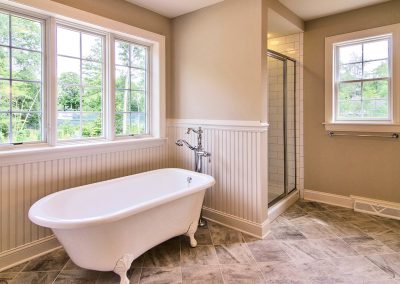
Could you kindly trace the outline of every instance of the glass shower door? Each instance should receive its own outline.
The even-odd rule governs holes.
[[[268,51],[268,65],[269,77],[268,92],[269,96],[268,100],[269,104],[269,125],[268,160],[269,164],[268,169],[268,202],[270,206],[283,198],[292,191],[296,189],[296,106],[295,102],[296,92],[296,63],[294,60],[276,52]]]

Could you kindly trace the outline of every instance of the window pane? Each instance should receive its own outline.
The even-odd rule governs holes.
[[[84,111],[88,111],[101,112],[102,110],[102,89],[96,88],[86,88],[82,97],[82,110]]]
[[[76,31],[72,31],[72,30],[61,27],[57,27],[57,54],[61,55],[65,55],[79,58],[80,56],[80,33]]]
[[[102,62],[103,58],[103,42],[102,37],[88,34],[82,34],[82,57],[83,59],[95,61]]]
[[[8,113],[0,113],[0,143],[10,143],[9,137],[10,133],[10,114]]]
[[[341,83],[339,86],[339,101],[356,100],[361,100],[361,83],[357,82],[358,83]]]
[[[361,116],[362,104],[361,100],[359,101],[339,101],[338,106],[338,119],[341,120],[354,120],[359,119],[363,116]]]
[[[59,98],[58,103],[58,139],[63,140],[89,138],[98,137],[102,136],[103,110],[103,53],[104,49],[102,36],[87,33],[62,27],[58,27],[58,36],[64,36],[58,43],[59,48],[58,52],[72,57],[58,56],[58,72],[59,82],[58,94]]]
[[[116,80],[115,85],[116,89],[130,89],[129,73],[129,69],[130,68],[126,67],[117,66],[115,72]]]
[[[146,103],[145,98],[146,100],[145,93],[141,91],[132,91],[131,96],[131,108],[130,110],[134,112],[146,112]]]
[[[0,13],[0,44],[5,45],[9,45],[9,16],[8,14]]]
[[[9,53],[9,48],[5,47],[0,47],[0,78],[10,78]]]
[[[41,51],[42,42],[41,23],[28,19],[20,18],[22,17],[11,16],[11,27],[12,35],[11,33],[12,42],[12,46],[32,50]]]
[[[374,119],[386,119],[389,117],[388,110],[388,102],[387,100],[373,99],[371,100],[364,100],[363,103],[363,114],[365,118]]]
[[[148,94],[147,91],[147,75],[148,48],[136,44],[116,41],[116,62],[125,66],[116,66],[115,74],[116,78],[116,87],[115,100],[117,113],[115,118],[117,135],[133,135],[146,133],[147,129],[146,119],[147,111],[146,102]]]
[[[85,138],[94,137],[101,137],[102,135],[102,118],[101,114],[97,113],[83,113],[82,116],[82,137],[87,137]]]
[[[131,114],[130,133],[133,134],[140,134],[145,133],[145,126],[146,124],[145,113],[133,112]]]
[[[129,90],[116,90],[116,112],[126,112],[129,110],[130,92]]]
[[[38,141],[42,140],[41,127],[40,129],[41,121],[41,115],[37,113],[14,113],[12,116],[12,143],[21,142],[31,142]]]
[[[80,138],[80,113],[78,112],[58,112],[57,127],[57,133],[58,139],[63,140]]]
[[[354,80],[361,79],[362,77],[362,64],[360,63],[355,63],[353,64],[345,64],[340,66],[340,71],[339,69],[340,76],[339,80],[342,81]]]
[[[41,74],[42,62],[41,53],[37,52],[27,51],[24,50],[12,49],[12,75],[13,79],[25,80],[36,81],[41,81]]]
[[[123,113],[117,113],[116,116],[116,121],[115,125],[116,129],[116,134],[119,135],[127,135],[131,133],[129,133],[130,127],[130,114],[127,112]]]
[[[132,68],[131,71],[131,89],[134,90],[145,90],[146,84],[146,73],[145,71],[140,69],[136,69]]]
[[[146,61],[147,55],[146,57],[147,49],[147,48],[142,46],[134,45],[132,45],[131,52],[131,66],[134,67],[146,69]]]
[[[98,86],[96,87],[102,86],[102,65],[103,64],[90,61],[87,61],[83,60],[82,63],[82,75],[83,85],[88,86]]]
[[[339,47],[339,60],[340,64],[345,64],[350,63],[361,62],[362,60],[362,44],[355,44],[357,45],[352,45]]]
[[[58,111],[79,111],[80,109],[80,101],[81,87],[77,85],[59,85],[58,88]]]
[[[0,80],[0,111],[9,111],[10,109],[10,95],[9,90],[10,92],[10,82],[8,81]]]
[[[388,81],[384,80],[380,80],[378,81],[374,81],[364,82],[363,85],[363,99],[376,99],[374,98],[380,99],[384,99],[388,100]]]
[[[377,78],[381,78],[388,77],[389,75],[388,60],[380,60],[376,61],[366,62],[364,64],[364,78],[366,79]]]
[[[388,40],[386,39],[384,40],[376,41],[368,43],[365,43],[363,47],[364,49],[364,61],[374,60],[381,59],[387,59],[388,57],[388,50],[389,52],[388,45]]]
[[[78,59],[69,58],[61,56],[58,56],[57,61],[57,62],[58,84],[80,84],[80,60]]]
[[[42,69],[43,63],[42,50],[43,52],[42,32],[44,25],[42,22],[17,16],[11,16],[5,13],[0,13],[0,44],[5,46],[0,46],[0,78],[5,79],[0,81],[0,124],[0,143],[35,142],[43,140],[42,129]]]
[[[22,111],[26,112],[35,111],[41,111],[41,83],[37,83],[21,82],[14,81],[12,84],[12,111]]]
[[[129,61],[129,47],[130,45],[128,43],[116,41],[115,48],[115,64],[120,65],[129,66],[130,62]]]

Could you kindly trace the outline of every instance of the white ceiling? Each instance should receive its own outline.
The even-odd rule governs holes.
[[[335,14],[363,7],[385,2],[390,0],[278,0],[285,6],[304,20],[308,20],[315,19],[321,17]]]
[[[142,7],[153,11],[167,17],[172,18],[194,11],[223,1],[224,0],[125,0]]]

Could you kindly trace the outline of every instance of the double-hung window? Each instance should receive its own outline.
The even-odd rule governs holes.
[[[326,103],[325,114],[326,118],[325,123],[326,130],[351,131],[380,132],[398,131],[400,109],[398,108],[400,100],[399,87],[399,79],[396,75],[400,66],[398,42],[400,27],[395,25],[326,38],[326,59],[325,64],[326,76],[325,97]]]
[[[391,63],[392,59],[390,55],[391,40],[391,36],[384,36],[376,38],[370,38],[355,42],[339,44],[335,46],[336,59],[335,74],[336,78],[335,95],[335,117],[336,121],[355,121],[359,120],[372,121],[389,121],[391,118],[391,111],[390,107],[391,93],[390,83],[391,81]]]
[[[44,22],[40,20],[17,14],[0,11],[0,144],[15,144],[31,142],[40,142],[44,140],[44,86],[43,82],[44,74]]]
[[[44,3],[38,2],[34,12],[18,3],[17,7],[0,5],[0,150],[18,148],[22,144],[47,144],[53,146],[71,141],[75,144],[107,141],[128,137],[162,137],[165,123],[165,38],[159,35],[103,18],[87,24],[87,13],[71,8],[59,7],[55,5],[50,7]],[[54,17],[50,15],[62,15],[65,9],[70,9],[70,15],[74,13],[74,19]],[[46,14],[46,8],[53,9]]]

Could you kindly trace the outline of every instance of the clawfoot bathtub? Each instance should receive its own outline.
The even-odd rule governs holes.
[[[58,192],[47,196],[39,200],[30,208],[29,217],[33,223],[46,227],[51,228],[57,238],[64,247],[74,263],[84,268],[102,271],[113,271],[120,275],[122,284],[129,283],[126,273],[133,260],[154,246],[178,235],[185,234],[190,237],[190,243],[193,247],[197,245],[194,235],[196,231],[205,190],[214,185],[215,181],[211,176],[180,169],[162,169],[73,188]]]

